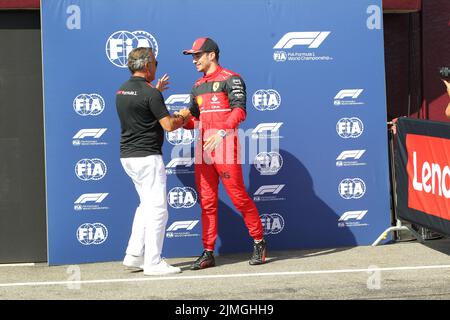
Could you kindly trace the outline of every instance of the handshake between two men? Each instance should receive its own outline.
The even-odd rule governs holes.
[[[242,173],[241,164],[236,161],[222,161],[222,157],[234,160],[238,158],[238,140],[234,131],[246,117],[245,107],[246,103],[245,82],[236,72],[222,68],[218,63],[219,47],[211,38],[197,38],[191,49],[182,51],[186,55],[192,55],[192,60],[197,70],[203,74],[202,81],[196,83],[192,90],[190,107],[182,109],[170,116],[161,93],[168,89],[169,79],[167,74],[158,80],[156,87],[149,85],[155,78],[157,63],[152,49],[140,47],[133,49],[128,56],[128,67],[133,76],[121,86],[116,95],[116,107],[121,123],[121,162],[125,171],[133,181],[140,198],[140,204],[136,211],[131,234],[123,264],[128,267],[143,269],[145,275],[157,275],[179,273],[182,269],[170,265],[161,258],[162,247],[168,216],[167,201],[154,201],[154,199],[165,199],[167,195],[166,184],[166,174],[161,150],[164,139],[164,131],[173,131],[179,128],[194,129],[194,124],[199,124],[201,141],[197,146],[197,151],[215,151],[212,163],[201,161],[195,167],[197,188],[202,209],[202,238],[204,251],[191,266],[192,271],[215,266],[214,253],[218,221],[218,188],[219,176],[234,205],[242,215],[253,242],[253,253],[249,261],[249,265],[257,265],[266,263],[266,244],[259,212],[246,190]],[[201,118],[198,102],[202,102],[201,95],[210,92],[220,93],[222,107],[218,114],[206,113]],[[227,135],[227,130],[229,133],[227,149],[222,141]],[[122,92],[139,91],[139,95],[122,94]],[[205,112],[216,112],[215,108],[208,108]],[[207,128],[214,128],[210,135]],[[149,108],[139,108],[142,104]],[[143,218],[150,215],[151,219]],[[229,151],[221,153],[222,149]]]
[[[183,117],[186,121],[188,121],[190,120],[191,114],[188,108],[184,108],[182,109],[174,112],[174,115]]]
[[[203,146],[203,150],[206,151],[212,151],[216,149],[218,145],[222,142],[222,140],[226,135],[226,134],[225,130],[219,130],[218,132],[205,140]],[[190,111],[188,108],[184,108],[180,110],[173,113],[175,114],[173,115],[182,117],[184,120],[184,127],[187,129],[193,129],[194,127],[193,125],[189,126],[190,125],[185,125],[191,121],[192,116]]]

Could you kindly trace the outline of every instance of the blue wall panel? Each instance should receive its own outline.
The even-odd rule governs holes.
[[[186,105],[185,96],[200,76],[193,66],[191,57],[182,55],[182,50],[189,48],[197,37],[206,36],[213,38],[221,48],[220,65],[241,74],[247,84],[247,120],[241,125],[244,177],[250,196],[254,198],[263,222],[270,250],[336,247],[371,244],[390,223],[382,17],[380,0],[332,0],[236,1],[198,0],[192,1],[98,0],[42,1],[42,19],[44,71],[49,264],[59,264],[119,260],[123,258],[138,200],[134,187],[122,168],[119,159],[120,126],[115,109],[115,90],[130,77],[126,64],[127,51],[139,45],[152,46],[157,52],[159,78],[166,72],[171,76],[170,89],[164,92],[168,108],[173,111]],[[166,135],[163,152],[168,174],[169,219],[163,255],[167,257],[198,255],[202,250],[200,208],[196,198],[193,168],[188,161],[177,166],[177,157],[189,157],[196,132],[181,131]],[[219,238],[216,249],[219,253],[251,251],[251,240],[241,218],[222,188],[219,203]],[[200,221],[184,228],[169,230],[176,221]]]

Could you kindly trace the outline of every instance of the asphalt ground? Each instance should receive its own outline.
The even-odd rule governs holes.
[[[216,300],[363,300],[393,299],[434,300],[450,299],[450,239],[444,238],[436,240],[430,240],[422,244],[416,241],[401,242],[373,247],[367,246],[334,249],[269,252],[268,264],[252,267],[248,263],[249,254],[224,255],[216,257],[216,267],[197,271],[189,271],[189,265],[195,258],[191,257],[166,260],[171,264],[182,268],[183,273],[171,276],[144,276],[142,272],[135,272],[125,269],[120,262],[97,263],[68,266],[54,266],[50,267],[45,264],[27,265],[0,265],[0,300],[7,300],[193,300],[197,301]]]

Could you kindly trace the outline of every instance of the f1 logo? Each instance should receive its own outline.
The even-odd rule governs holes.
[[[265,185],[260,187],[254,194],[255,195],[263,195],[267,193],[276,194],[277,194],[283,189],[285,185],[284,184],[282,185]]]
[[[341,153],[337,158],[336,160],[345,160],[351,158],[355,159],[356,160],[360,159],[365,152],[367,150],[348,150],[341,152]]]
[[[284,124],[281,122],[279,123],[262,123],[258,124],[252,132],[252,136],[254,137],[258,137],[258,133],[259,134],[265,131],[268,131],[272,133],[279,131],[279,128]]]
[[[176,231],[180,229],[186,229],[187,231],[191,230],[196,226],[199,221],[200,220],[195,220],[191,221],[177,221],[171,224],[167,231]]]
[[[87,202],[91,202],[100,203],[107,197],[109,193],[92,193],[90,194],[84,194],[79,197],[75,202],[75,204],[83,204]]]
[[[369,210],[360,210],[356,211],[348,211],[343,214],[338,221],[346,221],[352,219],[358,220],[362,220],[368,211]]]
[[[100,129],[82,129],[77,132],[74,136],[73,139],[82,139],[86,137],[99,138],[108,130],[106,128],[102,128]]]
[[[166,105],[171,105],[176,103],[187,104],[190,102],[190,95],[188,94],[175,94],[168,97],[165,102]]]
[[[289,32],[284,35],[277,43],[272,49],[289,49],[297,45],[307,45],[309,49],[317,48],[321,45],[331,32],[325,31],[321,32]]]
[[[336,99],[340,99],[349,98],[356,99],[362,93],[363,89],[346,89],[339,91],[339,93],[333,98]]]
[[[191,167],[194,163],[195,159],[193,158],[173,158],[166,166],[166,168],[173,168],[178,166]]]

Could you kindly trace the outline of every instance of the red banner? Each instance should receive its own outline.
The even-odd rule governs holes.
[[[408,207],[417,210],[422,211],[443,219],[450,220],[450,141],[449,139],[419,135],[413,134],[406,134],[406,146],[408,158],[407,166],[408,182]]]
[[[383,10],[387,11],[398,12],[409,12],[420,11],[421,9],[421,0],[383,0]]]
[[[15,1],[9,0],[0,0],[0,9],[39,9],[40,7],[40,1],[38,0],[13,0]]]

